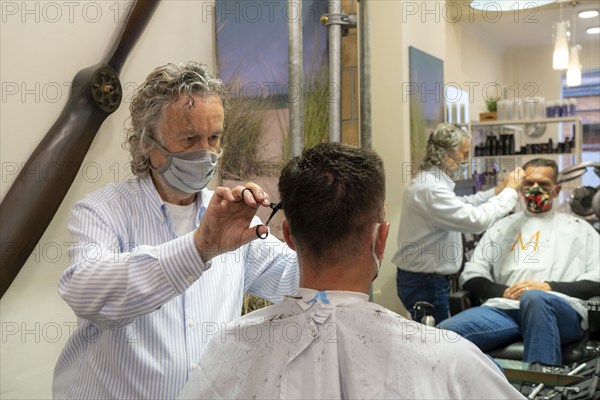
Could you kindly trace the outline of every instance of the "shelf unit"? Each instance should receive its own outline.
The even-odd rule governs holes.
[[[557,118],[530,120],[514,120],[473,122],[466,125],[472,134],[470,154],[470,166],[469,173],[472,178],[476,174],[486,174],[486,181],[480,188],[485,189],[495,186],[497,180],[491,178],[488,183],[487,178],[493,176],[494,171],[501,173],[512,171],[516,166],[522,166],[528,161],[535,158],[548,158],[556,161],[560,171],[581,162],[583,133],[581,119],[577,117],[563,117]],[[520,146],[533,145],[542,145],[553,139],[554,146],[565,139],[563,135],[565,125],[571,126],[568,136],[573,135],[575,143],[568,153],[542,153],[475,156],[475,146],[484,142],[488,134],[496,135],[509,133],[514,135],[514,146],[520,150]],[[564,202],[574,188],[580,186],[582,179],[576,179],[563,184],[563,193],[559,199],[559,203]],[[537,124],[546,124],[546,131],[538,137],[530,137],[525,132],[525,127]]]
[[[471,157],[471,161],[475,161],[484,159],[499,159],[506,160],[515,159],[519,162],[523,161],[523,163],[530,159],[538,157],[549,158],[555,159],[559,165],[559,169],[563,169],[568,167],[581,161],[582,125],[581,120],[577,117],[563,117],[561,118],[555,118],[531,120],[491,121],[468,123],[468,128],[472,134]],[[561,138],[560,133],[562,124],[568,124],[572,125],[571,134],[574,135],[575,145],[569,153],[542,153],[499,155],[495,155],[475,156],[475,146],[479,144],[486,135],[490,133],[497,135],[500,133],[513,133],[515,137],[515,142],[518,147],[529,144],[540,144],[547,143],[550,138],[557,144]],[[538,137],[528,137],[524,132],[524,128],[528,125],[534,125],[536,124],[546,124],[547,128],[545,133]],[[549,129],[552,125],[557,125],[557,129]]]

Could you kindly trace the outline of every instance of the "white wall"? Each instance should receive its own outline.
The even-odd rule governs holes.
[[[124,99],[119,109],[104,122],[85,159],[84,166],[33,254],[0,302],[2,330],[1,357],[1,398],[50,398],[52,374],[55,362],[76,320],[71,311],[57,294],[56,285],[60,274],[67,265],[67,243],[70,239],[65,226],[73,203],[88,193],[112,181],[125,179],[128,174],[126,151],[120,147],[124,137],[123,129],[132,92],[152,69],[169,62],[196,60],[214,66],[214,30],[211,12],[212,1],[184,1],[164,0],[158,7],[149,25],[125,64],[120,76],[124,91]],[[15,178],[13,167],[20,168],[58,116],[68,98],[68,85],[78,70],[102,61],[123,22],[124,9],[130,2],[116,1],[52,2],[32,1],[26,2],[0,1],[2,11],[0,68],[2,89],[0,147],[2,169],[1,192],[3,198]],[[40,170],[42,180],[45,171]]]
[[[471,29],[468,19],[460,22],[446,23],[447,33],[446,37],[445,80],[447,85],[453,82],[458,83],[458,87],[469,94],[470,112],[470,121],[479,121],[479,113],[487,111],[485,100],[496,95],[505,81],[503,64],[504,48],[500,47],[494,40]]]

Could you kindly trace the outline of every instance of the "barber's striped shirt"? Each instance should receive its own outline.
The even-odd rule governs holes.
[[[193,232],[178,237],[167,209],[149,178],[113,184],[90,195],[75,205],[68,227],[74,239],[70,251],[71,264],[59,281],[59,293],[78,316],[78,327],[72,335],[59,358],[54,374],[53,391],[54,398],[91,399],[120,398],[171,399],[176,397],[197,364],[208,342],[224,323],[234,320],[240,315],[243,296],[245,290],[278,303],[285,295],[294,294],[298,284],[297,256],[285,244],[270,236],[265,240],[256,240],[233,252],[226,253],[205,264],[200,258],[193,240]],[[213,193],[205,189],[198,196],[195,226],[198,225]]]

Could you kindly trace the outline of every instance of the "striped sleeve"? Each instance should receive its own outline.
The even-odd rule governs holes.
[[[269,235],[266,240],[255,240],[249,244],[245,257],[245,287],[247,291],[262,298],[269,300],[275,303],[281,302],[285,296],[295,295],[299,284],[299,277],[297,257],[295,252],[284,243],[273,236]]]
[[[65,270],[59,282],[59,293],[74,311],[76,315],[108,329],[114,326],[115,322],[150,313],[180,294],[199,278],[205,268],[195,247],[192,233],[157,246],[129,244],[124,244],[111,227],[118,222],[109,220],[90,207],[78,203],[68,224],[73,237],[70,249],[71,265]]]
[[[165,244],[158,246],[158,257],[162,268],[167,278],[175,290],[179,292],[183,292],[200,277],[203,272],[210,266],[208,262],[204,264],[194,242],[194,231],[190,233],[174,240],[165,243]]]

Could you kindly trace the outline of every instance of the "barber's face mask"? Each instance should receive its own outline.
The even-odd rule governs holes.
[[[375,250],[377,235],[379,230],[380,224],[381,223],[376,223],[373,230],[372,237],[372,256],[377,267],[377,273],[373,278],[374,281],[377,277],[381,266],[381,262],[377,256]]]
[[[548,191],[539,186],[533,186],[526,189],[524,193],[525,200],[527,208],[530,212],[535,213],[542,213],[551,210],[552,206],[552,202],[551,191]]]
[[[457,162],[456,164],[457,166],[456,171],[460,171],[461,176],[463,172],[467,170],[469,163],[466,161],[462,161],[464,162]]]
[[[148,138],[166,157],[165,163],[159,168],[153,169],[163,177],[167,183],[175,189],[181,192],[191,194],[199,192],[208,185],[216,171],[218,159],[221,155],[205,149],[189,152],[183,152],[171,153],[165,148],[153,139]]]
[[[447,152],[448,157],[452,159],[455,163],[456,165],[457,166],[452,169],[452,178],[457,179],[459,179],[463,177],[465,171],[467,170],[469,163],[467,160],[462,161],[458,161],[455,156],[451,152]]]

